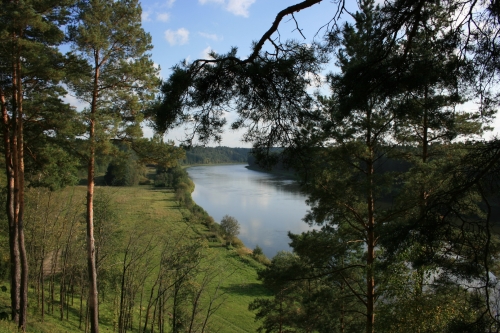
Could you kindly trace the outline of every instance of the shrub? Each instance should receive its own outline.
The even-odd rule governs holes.
[[[215,226],[215,222],[214,220],[211,216],[207,215],[208,216],[205,216],[203,220],[203,224],[207,226],[210,230],[214,224]]]
[[[220,243],[221,241],[221,240],[218,234],[213,232],[210,232],[205,235],[205,236],[209,243],[216,243],[214,242]]]
[[[253,258],[258,262],[264,265],[269,266],[271,265],[271,260],[267,258],[264,254],[257,254],[259,255],[252,254]]]
[[[261,247],[258,245],[256,245],[256,246],[253,250],[252,252],[253,256],[263,255],[263,251]]]
[[[235,248],[243,248],[245,247],[244,244],[239,238],[235,237],[232,240],[232,246]]]
[[[227,215],[225,215],[222,219],[220,225],[221,229],[227,240],[231,243],[239,233],[240,227],[239,223],[234,217]]]
[[[250,254],[250,250],[248,248],[244,247],[240,247],[239,249],[238,247],[236,251],[239,256],[242,257],[246,256]]]

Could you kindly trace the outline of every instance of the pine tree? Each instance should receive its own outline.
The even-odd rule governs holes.
[[[364,282],[344,280],[353,293],[364,306],[366,318],[366,333],[374,332],[376,305],[378,296],[375,291],[380,289],[377,249],[380,235],[379,227],[393,218],[394,212],[380,205],[382,199],[390,193],[391,189],[388,183],[388,174],[381,172],[380,163],[387,153],[394,117],[391,95],[397,94],[397,89],[393,89],[388,75],[393,59],[385,55],[391,51],[389,44],[381,42],[382,31],[377,21],[378,11],[374,8],[373,1],[362,1],[360,12],[355,14],[355,26],[348,24],[344,26],[341,36],[332,38],[339,38],[340,46],[337,51],[337,58],[342,73],[329,75],[332,97],[322,99],[323,105],[321,126],[322,130],[320,134],[316,134],[316,144],[325,147],[315,153],[312,177],[308,185],[309,203],[312,208],[307,220],[313,223],[327,224],[333,226],[343,237],[341,241],[354,247],[364,246],[364,260],[360,262],[351,262],[351,271],[363,267]]]
[[[88,266],[90,286],[89,295],[89,305],[91,316],[91,332],[98,332],[98,303],[94,237],[93,211],[95,161],[96,150],[110,143],[108,138],[123,139],[141,136],[140,123],[142,119],[141,110],[146,107],[145,102],[152,100],[154,90],[158,84],[157,71],[147,52],[152,48],[150,35],[144,32],[141,26],[141,9],[138,0],[105,1],[90,0],[78,2],[79,11],[77,22],[69,28],[74,52],[88,61],[89,69],[86,77],[70,84],[78,97],[89,104],[85,111],[88,128],[88,150],[87,163],[88,167],[87,186],[87,238]]]

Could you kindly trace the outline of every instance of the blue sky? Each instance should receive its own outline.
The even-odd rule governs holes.
[[[143,28],[151,34],[154,47],[152,54],[153,61],[161,67],[161,78],[167,78],[171,71],[171,67],[184,60],[192,61],[201,58],[206,58],[209,51],[213,50],[218,53],[227,53],[233,46],[238,47],[240,57],[244,57],[250,54],[252,41],[257,41],[269,28],[280,10],[297,3],[302,0],[149,0],[145,0],[141,2],[143,12],[142,19]],[[336,1],[326,0],[294,15],[306,40],[296,31],[296,23],[288,15],[279,26],[279,37],[283,40],[291,38],[308,43],[321,37],[324,31],[320,31],[333,17],[337,8]],[[226,130],[221,145],[235,147],[250,147],[251,145],[240,141],[242,133]],[[167,134],[166,138],[177,142],[184,138],[185,128],[178,128]],[[495,130],[488,137],[498,133],[500,128],[500,120],[494,122]],[[356,1],[347,1],[351,11],[356,11]],[[146,128],[145,133],[146,137],[152,135],[152,131]],[[235,118],[232,114],[228,114],[228,122]],[[475,108],[471,103],[466,109]],[[274,34],[273,38],[278,38],[278,34]]]
[[[218,53],[227,53],[232,46],[238,47],[240,57],[244,57],[250,54],[252,41],[257,41],[270,27],[279,11],[301,1],[278,0],[146,0],[141,2],[143,12],[142,19],[143,28],[152,35],[154,48],[152,52],[152,57],[155,63],[161,66],[161,78],[167,78],[171,71],[171,67],[185,59],[192,61],[201,58],[206,58],[209,51],[213,50]],[[337,6],[330,1],[324,1],[294,15],[306,40],[296,31],[296,23],[289,17],[285,18],[279,28],[279,35],[282,40],[292,38],[309,43],[315,38],[321,38],[322,34],[318,32],[333,16]],[[248,147],[252,146],[240,141],[242,132],[233,132],[228,130],[224,135],[222,145],[234,147]],[[178,140],[183,138],[184,128],[179,128],[166,135],[168,139]],[[150,134],[145,130],[146,135]]]
[[[162,67],[162,77],[167,77],[172,66],[184,59],[193,60],[205,57],[209,50],[213,50],[219,53],[225,53],[233,46],[239,47],[241,57],[250,54],[251,41],[257,41],[271,25],[279,11],[300,1],[279,0],[146,0],[141,2],[143,13],[143,28],[152,35],[154,48],[153,53],[153,60]],[[312,40],[318,29],[332,17],[336,6],[329,1],[325,1],[298,13],[296,17],[308,42]],[[282,38],[293,38],[303,40],[299,33],[293,31],[295,27],[295,23],[285,19],[279,30]]]

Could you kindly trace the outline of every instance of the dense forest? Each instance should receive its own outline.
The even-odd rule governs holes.
[[[282,9],[269,29],[253,44],[250,56],[240,56],[237,49],[175,66],[170,76],[162,80],[151,58],[152,40],[142,27],[139,0],[2,1],[0,15],[0,101],[3,174],[0,275],[4,280],[1,316],[8,330],[57,332],[49,318],[58,318],[63,330],[98,333],[100,328],[121,332],[231,332],[242,327],[263,332],[500,332],[499,237],[500,140],[484,137],[500,106],[499,78],[500,70],[500,1],[412,0],[358,1],[355,12],[347,9],[345,0],[331,2],[332,14],[313,43],[281,39],[278,28],[283,19],[292,19],[301,35],[300,21],[293,15],[322,1],[304,0]],[[190,199],[193,185],[179,164],[247,162],[249,149],[220,147],[183,149],[164,139],[163,133],[179,125],[190,125],[184,146],[221,142],[224,128],[244,129],[243,140],[253,144],[250,162],[266,167],[291,168],[297,175],[310,207],[304,221],[316,229],[290,236],[293,252],[281,252],[269,261],[256,249],[251,255],[226,227],[222,227]],[[85,105],[80,111],[62,100],[69,92]],[[141,125],[146,122],[155,129],[154,137],[143,139]],[[248,308],[258,323],[247,323]],[[228,319],[230,314],[240,321],[239,327]],[[227,112],[236,120],[227,125]],[[223,305],[236,294],[228,309]]]
[[[181,163],[189,165],[198,164],[210,164],[233,163],[248,163],[248,156],[251,150],[250,148],[235,148],[219,146],[220,147],[194,147],[187,150],[185,159],[181,160]]]

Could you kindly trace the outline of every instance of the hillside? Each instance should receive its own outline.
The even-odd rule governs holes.
[[[270,295],[257,279],[257,269],[264,267],[257,262],[243,249],[229,249],[222,245],[221,240],[203,224],[185,207],[179,206],[173,189],[140,186],[136,187],[99,187],[97,201],[106,202],[105,209],[96,208],[96,231],[106,226],[99,224],[99,216],[105,216],[116,229],[103,230],[102,239],[96,236],[96,241],[106,253],[96,254],[100,261],[100,324],[102,332],[119,331],[120,322],[124,323],[128,332],[139,332],[139,326],[145,326],[145,317],[156,327],[162,323],[168,328],[171,324],[172,317],[176,312],[183,325],[192,324],[200,326],[204,323],[207,312],[214,311],[207,323],[210,331],[225,332],[255,332],[258,325],[254,320],[254,314],[248,310],[248,305],[254,298]],[[85,302],[86,294],[83,274],[85,266],[83,220],[85,187],[77,186],[53,193],[36,190],[30,191],[30,197],[36,199],[37,205],[29,205],[27,217],[27,232],[38,230],[38,235],[45,234],[47,243],[43,249],[45,256],[43,274],[36,267],[42,250],[39,238],[27,238],[27,244],[31,252],[29,309],[30,313],[27,332],[81,332],[85,330]],[[0,315],[9,311],[9,291],[0,293]],[[54,251],[59,252],[59,261],[67,255],[72,257],[66,264],[58,261],[60,266],[49,268]],[[0,332],[13,332],[16,328],[3,319],[0,323]],[[74,238],[67,251],[63,251],[70,224]],[[2,248],[3,270],[8,259],[6,248]],[[178,288],[167,286],[168,281],[174,282],[171,286],[180,281],[185,285]],[[120,290],[125,293],[122,302],[129,305],[120,307]],[[170,273],[174,270],[184,273],[174,278]],[[190,316],[196,312],[196,320],[190,321]],[[8,281],[4,279],[2,285],[8,287]],[[163,311],[164,316],[160,317],[156,311]],[[65,301],[61,307],[61,294]],[[125,263],[130,266],[125,273]],[[187,251],[194,256],[187,258]],[[60,243],[53,242],[59,236]],[[200,301],[193,307],[198,296]],[[40,227],[47,232],[40,233]],[[41,282],[46,288],[39,288]],[[148,332],[154,330],[148,325]],[[146,314],[150,306],[150,315]],[[124,282],[128,287],[122,288]]]

